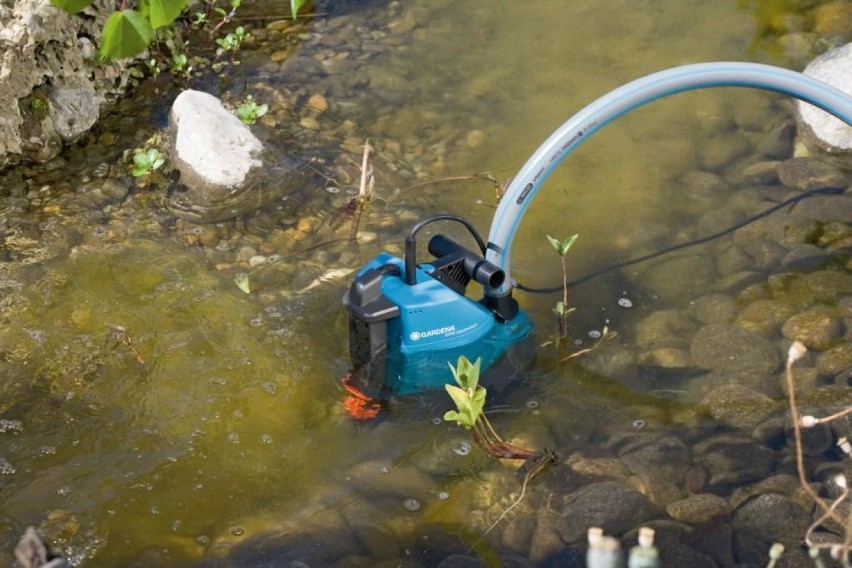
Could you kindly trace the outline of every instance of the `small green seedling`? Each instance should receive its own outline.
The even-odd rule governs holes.
[[[137,150],[133,156],[133,166],[130,173],[135,177],[139,177],[151,174],[163,166],[166,160],[163,155],[157,148],[150,148],[146,150]]]
[[[566,256],[568,252],[573,246],[579,235],[575,234],[570,236],[561,242],[557,239],[549,235],[547,237],[550,243],[561,259],[562,273],[562,287],[563,291],[562,300],[556,303],[553,312],[559,317],[559,333],[561,338],[567,336],[567,317],[574,309],[568,305],[568,285]]]
[[[220,56],[225,53],[236,53],[239,49],[242,42],[246,35],[244,27],[240,26],[233,31],[222,38],[217,38],[214,42],[219,46],[216,51],[216,55]]]
[[[264,104],[258,104],[254,101],[252,96],[248,95],[242,103],[236,108],[235,113],[238,118],[245,124],[255,124],[257,120],[268,112],[268,105]]]
[[[187,56],[185,53],[173,53],[171,61],[170,68],[173,74],[187,78],[191,77],[192,68],[189,64]]]
[[[477,359],[475,363],[471,363],[465,356],[460,356],[456,367],[448,363],[448,364],[458,386],[449,384],[445,385],[446,390],[455,403],[458,410],[447,411],[444,416],[444,420],[453,421],[469,430],[475,427],[476,423],[482,416],[486,395],[486,389],[478,385],[481,359]]]
[[[487,393],[486,389],[479,384],[481,358],[477,358],[476,362],[472,363],[464,356],[460,356],[456,366],[448,364],[457,385],[448,384],[444,386],[456,405],[456,410],[447,411],[444,416],[444,420],[455,422],[471,431],[475,442],[488,452],[491,456],[507,459],[522,459],[526,460],[540,454],[527,449],[515,446],[504,441],[496,432],[483,411]]]

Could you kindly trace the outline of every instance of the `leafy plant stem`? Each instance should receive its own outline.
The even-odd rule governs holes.
[[[475,441],[492,456],[505,459],[527,459],[537,454],[528,449],[518,447],[504,441],[496,432],[490,422],[484,414],[481,414],[475,424],[473,430],[473,436]]]
[[[562,295],[563,307],[568,307],[568,290],[567,267],[566,257],[563,255],[560,257],[562,270],[562,283],[563,293]],[[567,314],[564,308],[560,316],[560,337],[564,337],[568,335],[567,322]]]

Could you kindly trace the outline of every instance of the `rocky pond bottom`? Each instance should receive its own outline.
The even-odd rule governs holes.
[[[844,540],[846,527],[832,520],[817,522],[823,514],[799,483],[784,369],[791,342],[802,341],[809,351],[794,367],[796,401],[802,414],[825,417],[852,406],[852,225],[852,201],[847,174],[810,157],[793,157],[793,127],[789,121],[758,136],[757,150],[682,176],[677,185],[695,217],[694,228],[676,236],[677,243],[735,226],[788,199],[790,204],[713,242],[650,261],[595,286],[609,305],[581,307],[571,323],[576,331],[600,326],[602,308],[618,330],[620,338],[564,366],[544,346],[537,370],[526,377],[525,386],[495,411],[495,420],[525,446],[556,448],[562,461],[527,487],[519,504],[520,481],[512,468],[476,456],[463,434],[450,429],[435,442],[398,461],[370,460],[353,464],[344,478],[348,496],[262,530],[213,540],[205,566],[300,562],[316,565],[474,566],[498,563],[514,566],[585,566],[586,530],[593,525],[621,538],[625,549],[635,544],[640,526],[654,527],[663,566],[764,566],[773,542],[785,545],[784,566],[804,566],[810,562],[802,539],[825,545]],[[806,475],[815,491],[829,503],[844,494],[836,476],[852,474],[852,465],[841,447],[852,431],[848,415],[804,431],[802,446]],[[390,420],[366,431],[370,436],[391,438],[413,427],[394,423]],[[644,313],[636,320],[616,315],[627,307]],[[837,507],[841,520],[850,512],[846,499]]]

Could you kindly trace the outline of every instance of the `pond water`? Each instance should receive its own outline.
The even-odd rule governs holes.
[[[3,228],[0,435],[0,563],[10,565],[14,545],[27,526],[37,526],[57,550],[78,566],[307,565],[437,565],[452,554],[469,554],[493,566],[513,555],[539,565],[576,561],[573,531],[546,515],[569,516],[569,495],[604,479],[639,489],[647,502],[607,528],[621,534],[645,521],[668,519],[666,506],[698,492],[723,496],[769,476],[794,472],[784,446],[780,354],[786,353],[779,320],[742,316],[742,308],[760,299],[797,310],[824,304],[840,324],[820,352],[841,344],[852,286],[841,239],[849,239],[848,218],[796,219],[777,240],[761,242],[758,232],[732,234],[706,245],[619,270],[572,288],[571,343],[554,351],[553,295],[515,294],[537,326],[538,360],[511,393],[490,405],[492,420],[505,436],[525,446],[555,448],[563,461],[535,481],[521,505],[486,536],[482,536],[519,494],[515,466],[486,458],[462,429],[439,420],[451,401],[442,395],[401,401],[384,419],[359,423],[346,414],[340,380],[348,371],[347,320],[340,302],[352,272],[383,249],[398,255],[410,225],[425,215],[448,211],[468,217],[486,235],[496,202],[495,184],[505,183],[546,136],[579,108],[631,79],[678,64],[719,60],[758,61],[799,68],[802,50],[768,49],[766,36],[777,37],[800,21],[806,39],[812,12],[790,4],[658,0],[622,1],[409,0],[318,3],[319,15],[291,24],[249,6],[245,22],[254,36],[241,52],[243,64],[193,85],[234,101],[249,93],[273,109],[254,129],[272,146],[312,161],[323,183],[232,221],[198,225],[173,216],[159,187],[139,187],[124,171],[121,154],[163,127],[176,88],[162,81],[125,101],[92,134],[51,163],[9,170],[2,183]],[[717,89],[668,98],[624,116],[588,141],[557,170],[530,209],[514,245],[513,276],[529,287],[559,285],[562,269],[545,236],[581,235],[568,259],[572,279],[656,250],[724,229],[789,197],[777,179],[758,184],[742,174],[743,165],[792,157],[791,140],[771,134],[792,115],[790,100],[763,92]],[[376,197],[361,222],[359,246],[340,241],[351,221],[340,210],[357,186],[360,147],[368,137],[375,151]],[[696,340],[711,324],[743,350],[732,366],[712,364]],[[739,412],[706,395],[745,371],[757,405]],[[739,435],[730,447],[758,448],[736,475],[714,461],[708,439]],[[793,272],[782,260],[801,243],[823,250],[822,261]],[[558,361],[567,351],[589,347],[605,325],[619,337],[565,365]],[[788,146],[778,155],[756,158],[769,139]],[[233,281],[247,272],[252,292],[244,294]],[[830,391],[833,405],[848,401],[840,391]],[[833,371],[814,370],[824,384]]]

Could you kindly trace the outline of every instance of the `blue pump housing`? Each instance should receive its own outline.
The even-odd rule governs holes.
[[[482,301],[476,301],[463,295],[469,278],[458,278],[459,267],[464,259],[468,264],[468,273],[480,269],[469,251],[462,249],[466,257],[446,255],[451,262],[437,267],[441,263],[417,265],[412,272],[404,260],[387,253],[381,253],[361,269],[343,300],[350,313],[350,353],[354,368],[362,367],[360,389],[373,398],[384,399],[394,395],[405,395],[442,387],[454,381],[447,363],[455,364],[461,354],[471,359],[482,358],[482,368],[486,369],[499,360],[512,345],[531,335],[533,327],[524,312],[515,309],[512,319],[503,319]],[[455,243],[442,237],[438,244],[448,242],[455,248]]]

